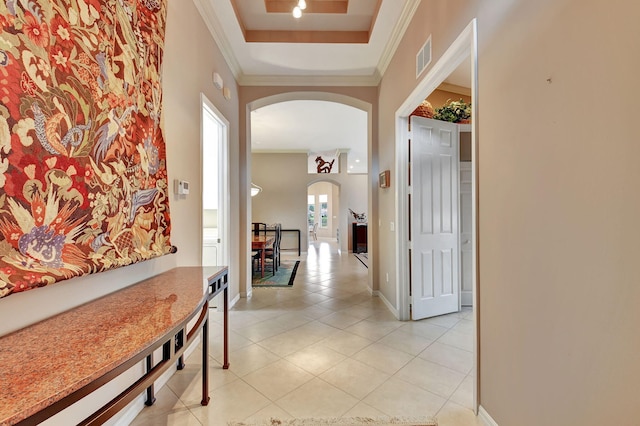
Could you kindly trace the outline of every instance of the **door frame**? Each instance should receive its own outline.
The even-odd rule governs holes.
[[[472,167],[472,233],[474,237],[472,247],[472,280],[474,315],[474,349],[476,372],[474,387],[473,410],[478,414],[480,372],[479,335],[479,324],[480,318],[478,260],[479,235],[477,225],[478,209],[478,79],[477,20],[474,18],[461,33],[429,71],[398,109],[395,114],[396,128],[395,172],[396,188],[396,220],[397,224],[396,241],[396,289],[397,293],[399,320],[410,320],[409,273],[409,230],[408,221],[409,209],[407,201],[410,191],[408,185],[408,118],[413,110],[447,78],[463,61],[471,59],[471,92],[472,114],[471,119]]]
[[[218,162],[223,164],[222,169],[218,171],[219,181],[219,185],[223,190],[223,194],[218,196],[224,198],[224,205],[222,213],[222,222],[218,224],[219,239],[221,240],[221,254],[222,264],[228,264],[230,253],[230,243],[229,239],[230,231],[229,227],[230,221],[230,200],[229,175],[229,131],[230,123],[226,118],[205,95],[201,93],[200,98],[200,188],[204,191],[203,173],[204,167],[203,160],[204,133],[203,129],[204,121],[204,105],[213,113],[215,119],[222,125],[222,132],[221,143],[222,149]],[[201,230],[200,235],[200,258],[202,263],[203,249],[203,234]],[[200,222],[200,229],[203,230],[203,211],[204,209],[201,203]]]
[[[374,223],[378,222],[378,212],[372,208],[378,201],[377,187],[378,183],[378,165],[377,161],[378,153],[378,148],[373,142],[373,105],[365,100],[347,95],[325,91],[301,91],[294,89],[282,88],[281,92],[248,101],[244,112],[245,132],[239,136],[245,140],[244,154],[246,162],[246,170],[241,175],[245,180],[245,190],[244,194],[246,205],[246,230],[251,222],[251,214],[252,202],[249,189],[250,185],[251,165],[251,113],[255,110],[265,106],[292,100],[313,100],[335,102],[359,109],[367,113],[367,148],[368,152],[367,159],[368,163],[367,184],[367,203],[369,215],[369,222]],[[377,251],[373,251],[377,244],[377,234],[372,233],[372,227],[369,227],[367,237],[370,249],[369,258],[370,262],[367,274],[367,285],[373,295],[378,295],[378,289],[374,287],[374,276],[378,275],[377,256]],[[251,276],[251,266],[250,257],[247,250],[246,262],[244,266],[245,278],[240,284],[240,297],[250,298],[252,293]],[[251,232],[245,234],[246,247],[251,247]],[[343,218],[338,218],[341,224]]]

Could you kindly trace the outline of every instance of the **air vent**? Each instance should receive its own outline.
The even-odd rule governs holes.
[[[430,35],[425,43],[422,47],[418,52],[416,56],[416,78],[418,78],[421,74],[427,67],[430,63],[432,58],[431,45],[432,47],[431,39]]]

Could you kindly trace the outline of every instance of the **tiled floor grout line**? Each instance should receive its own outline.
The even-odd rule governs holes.
[[[464,388],[474,373],[473,365],[466,373],[467,354],[474,354],[465,348],[468,325],[469,310],[419,322],[398,323],[382,302],[368,293],[362,273],[354,270],[357,260],[343,255],[334,257],[323,265],[319,258],[301,263],[294,287],[283,289],[259,289],[251,299],[241,299],[231,311],[230,319],[239,325],[231,328],[230,343],[231,375],[214,389],[220,393],[226,388],[242,396],[247,388],[255,394],[254,401],[264,401],[253,407],[235,410],[236,420],[249,421],[267,413],[281,413],[291,417],[305,411],[304,406],[295,406],[321,388],[334,395],[350,395],[335,409],[342,416],[353,412],[374,411],[391,416],[398,415],[393,408],[405,406],[405,402],[398,401],[399,405],[379,403],[406,384],[406,389],[420,390],[419,395],[432,395],[429,410],[434,410],[433,415],[447,416],[453,403],[456,407],[468,397]],[[212,424],[225,420],[216,417],[216,412],[233,413],[224,405],[211,405],[205,409],[187,404],[189,390],[197,385],[197,379],[178,395],[185,382],[176,379],[179,387],[170,392],[199,424],[206,420]],[[219,365],[220,334],[210,327],[211,365]],[[292,378],[279,381],[277,390],[269,390],[267,378],[278,371],[286,371]],[[444,375],[434,380],[446,380],[437,384],[423,377],[416,380],[411,376],[425,368]],[[255,364],[244,364],[236,370],[243,375],[233,372],[233,355],[235,351],[246,362],[251,362],[257,356],[266,356]],[[222,326],[220,313],[211,312],[211,322]],[[347,372],[352,366],[359,372],[372,372],[371,380],[361,373]],[[387,357],[391,364],[382,365],[376,356]],[[451,355],[456,357],[448,362],[442,357]],[[280,329],[272,336],[270,326]],[[324,267],[331,267],[331,273],[322,272]],[[353,383],[362,383],[365,387],[355,388]],[[350,375],[358,381],[345,382]],[[314,358],[316,352],[326,358]]]

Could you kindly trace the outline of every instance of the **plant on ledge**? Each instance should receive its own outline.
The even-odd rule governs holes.
[[[471,104],[467,103],[462,98],[458,101],[447,100],[447,103],[443,106],[436,109],[433,118],[439,120],[457,123],[464,122],[468,122],[468,120],[471,116]]]

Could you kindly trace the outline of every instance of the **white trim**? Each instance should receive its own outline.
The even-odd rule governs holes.
[[[485,426],[499,426],[498,424],[489,414],[484,408],[484,407],[480,406],[478,412],[478,417],[483,424]]]
[[[241,294],[237,294],[230,302],[229,300],[229,304],[228,309],[230,309],[234,307],[236,303],[240,300],[241,296]]]
[[[110,420],[106,423],[116,426],[123,426],[131,424],[135,419],[145,408],[146,394],[142,393],[118,413]],[[174,362],[174,366],[163,373],[154,383],[156,395],[167,383],[174,374],[178,371]],[[193,352],[197,349],[201,339],[201,330],[200,332],[193,342],[186,348],[183,355],[185,360],[187,360]],[[144,360],[138,364],[143,370],[145,367]]]
[[[237,83],[242,86],[378,86],[400,43],[420,3],[420,0],[407,0],[399,18],[390,35],[381,55],[377,65],[370,75],[353,76],[343,75],[328,76],[324,75],[310,75],[306,76],[286,75],[245,75],[243,70],[219,21],[216,16],[211,2],[204,0],[193,0],[204,22],[219,48]]]
[[[135,419],[142,411],[145,407],[145,401],[146,397],[144,393],[136,398],[117,414],[111,420],[106,423],[107,425],[112,424],[115,426],[123,426],[131,424]]]
[[[469,58],[470,52],[470,46],[475,38],[474,34],[475,30],[475,18],[467,26],[445,52],[427,74],[416,87],[405,101],[396,112],[396,116],[404,117],[409,116],[414,109],[416,105],[420,104],[424,98],[425,94],[429,94],[435,90],[439,85],[443,81],[465,60]]]
[[[471,59],[472,87],[472,167],[473,173],[472,196],[472,231],[473,235],[472,258],[472,277],[474,316],[474,345],[475,363],[477,374],[474,379],[473,404],[474,412],[477,412],[479,397],[479,330],[480,312],[477,283],[477,266],[476,261],[478,250],[477,225],[476,221],[477,211],[477,148],[476,144],[478,127],[477,42],[477,22],[474,18],[422,79],[396,112],[396,153],[395,157],[396,213],[397,228],[396,233],[396,286],[399,320],[409,320],[409,256],[408,227],[405,219],[408,215],[407,197],[408,193],[408,165],[406,161],[408,154],[408,118],[414,108],[432,92],[465,60]]]
[[[420,0],[408,0],[405,4],[398,22],[389,38],[388,44],[387,43],[378,63],[377,70],[380,76],[383,76],[386,71],[409,25],[420,4]]]
[[[229,173],[230,167],[229,158],[230,142],[229,138],[230,130],[230,123],[226,118],[207,97],[204,93],[200,92],[200,99],[200,189],[204,191],[203,173],[204,167],[203,161],[204,137],[204,106],[213,114],[215,120],[221,125],[221,130],[222,158],[219,158],[218,163],[223,162],[224,166],[222,171],[219,171],[220,180],[218,186],[224,188],[224,201],[222,217],[222,223],[218,225],[219,238],[221,242],[221,256],[220,260],[222,264],[229,264],[231,250],[230,237],[230,224],[231,220],[230,203],[230,190]],[[202,248],[204,244],[203,239],[203,233],[200,231],[200,259],[202,264],[203,256]],[[203,227],[203,215],[204,207],[201,203],[200,226],[201,230]]]
[[[246,136],[245,141],[247,153],[251,154],[251,112],[264,106],[292,100],[319,100],[339,103],[359,109],[367,113],[367,140],[369,180],[367,190],[367,200],[368,210],[371,214],[370,221],[377,222],[377,216],[372,207],[373,199],[373,191],[377,189],[377,174],[373,166],[373,161],[375,157],[373,153],[373,105],[361,99],[346,95],[329,92],[299,91],[284,92],[256,99],[246,104]],[[247,262],[246,268],[247,272],[247,281],[245,285],[245,292],[241,293],[243,298],[251,297],[251,279],[250,262]],[[373,288],[373,277],[377,267],[374,261],[367,271],[367,282],[369,287]],[[250,223],[251,211],[251,200],[247,193],[247,199],[248,223]],[[251,172],[251,159],[249,154],[248,163],[244,172],[245,178]],[[372,227],[368,227],[368,241],[373,241],[373,234]],[[328,180],[323,178],[308,183],[309,185],[316,182]],[[250,234],[247,234],[247,244],[250,248]]]
[[[334,75],[272,75],[246,75],[241,73],[237,78],[238,84],[242,86],[310,86],[314,87],[323,86],[376,86],[380,83],[381,77],[376,70],[370,75],[356,76]]]
[[[214,11],[213,10],[212,2],[205,0],[193,0],[193,1],[209,31],[214,39],[236,80],[242,75],[242,69],[236,57],[226,36],[223,31],[219,31],[222,27],[218,20]]]
[[[380,298],[386,306],[397,319],[399,319],[399,313],[398,311],[384,295],[384,294],[379,291],[375,291],[373,296],[376,296]]]

